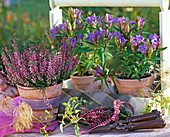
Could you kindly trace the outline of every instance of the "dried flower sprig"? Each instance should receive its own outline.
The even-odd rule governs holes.
[[[21,103],[20,103],[18,107],[14,110],[14,116],[13,114],[14,118],[13,123],[13,129],[14,127],[17,132],[22,132],[26,129],[31,129],[33,125],[32,122],[32,115],[33,117],[32,113],[32,109],[31,108],[27,103],[23,102]]]
[[[10,112],[11,114],[13,107],[14,109],[15,104],[13,100],[13,99],[8,96],[1,96],[0,101],[0,113],[4,113],[5,114],[10,115]]]
[[[80,118],[82,118],[86,120],[88,123],[89,121],[89,123],[88,127],[91,128],[95,127],[96,126],[100,123],[106,120],[107,119],[111,118],[111,117],[113,114],[113,112],[109,109],[105,107],[101,106],[90,110],[86,110],[83,108],[82,107]]]
[[[0,99],[0,113],[4,113],[9,116],[14,119],[13,120],[11,123],[11,124],[0,127],[0,129],[4,128],[9,126],[14,128],[16,131],[17,132],[24,132],[24,131],[29,129],[35,131],[31,128],[38,128],[40,133],[46,133],[47,135],[50,134],[46,131],[46,127],[47,127],[51,124],[49,123],[45,124],[40,120],[33,116],[32,108],[26,103],[22,101],[23,102],[19,102],[19,104],[15,103],[11,97],[7,96],[2,96]],[[35,127],[33,126],[33,122],[32,120],[33,118],[39,122],[43,127],[41,128]],[[48,111],[46,109],[45,112],[47,115],[43,118],[47,119],[48,118],[52,119],[52,117]],[[43,128],[43,132],[42,130]]]
[[[13,118],[13,122],[9,125],[11,126],[18,132],[22,132],[26,129],[31,129],[33,125],[32,122],[32,110],[30,106],[27,103],[23,102],[18,104],[20,105],[16,105],[16,104],[11,97],[7,96],[2,96],[0,99],[0,112],[10,116]]]

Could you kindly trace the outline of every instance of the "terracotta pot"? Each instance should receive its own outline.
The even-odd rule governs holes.
[[[73,83],[74,83],[77,90],[85,90],[95,79],[94,75],[90,76],[81,76],[83,77],[73,76],[74,75],[70,76]]]
[[[150,88],[153,83],[154,79],[154,75],[152,73],[151,76],[146,78],[142,78],[140,82],[138,79],[123,79],[115,78],[114,80],[116,85],[118,89],[119,94],[120,94],[131,95],[129,94],[133,95],[133,93],[137,93],[139,90],[140,89],[143,87],[147,87]]]
[[[45,88],[45,92],[50,104],[52,105],[55,111],[55,115],[52,111],[47,105],[44,100],[43,96],[40,90],[41,89],[37,89],[30,87],[23,87],[18,85],[17,87],[21,98],[22,100],[30,105],[33,111],[33,116],[40,120],[40,116],[43,118],[47,115],[44,111],[46,110],[50,112],[50,113],[53,117],[53,119],[46,119],[48,120],[43,119],[43,123],[44,122],[47,122],[52,121],[56,119],[56,114],[58,113],[58,109],[60,98],[62,87],[62,83],[60,84],[48,87]],[[37,120],[33,119],[33,122],[35,123],[39,122]]]
[[[25,87],[18,85],[17,84],[18,91],[20,95],[20,97],[28,99],[44,99],[40,89],[36,89],[31,87]],[[47,98],[50,98],[48,99],[53,98],[59,96],[61,94],[62,84],[63,83],[52,86],[48,87],[47,88],[46,86],[45,91]]]

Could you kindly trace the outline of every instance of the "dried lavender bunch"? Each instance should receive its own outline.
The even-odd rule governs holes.
[[[64,79],[68,78],[71,72],[75,69],[77,65],[79,60],[79,56],[76,56],[72,55],[71,50],[67,45],[68,44],[64,44],[56,51],[49,51],[51,50],[45,48],[46,44],[45,42],[42,49],[39,45],[30,45],[28,49],[25,49],[23,53],[18,49],[16,39],[15,37],[12,44],[13,50],[8,50],[6,47],[1,57],[3,62],[4,69],[0,72],[5,78],[5,82],[9,83],[12,85],[17,84],[22,86],[33,87],[38,87],[42,88],[55,85],[61,83]]]

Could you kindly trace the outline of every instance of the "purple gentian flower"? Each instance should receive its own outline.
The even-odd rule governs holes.
[[[115,16],[114,15],[106,14],[107,20],[107,22],[113,22]]]
[[[85,37],[82,35],[78,34],[77,36],[77,40],[83,39]]]
[[[99,66],[97,66],[96,69],[97,69],[96,74],[97,77],[101,77],[102,74],[103,76],[103,71],[101,70]]]
[[[76,42],[78,41],[74,38],[72,39],[71,37],[70,39],[71,43],[71,47],[74,48],[75,48]]]
[[[138,49],[138,51],[142,52],[143,55],[148,49],[148,47],[144,44],[145,45],[140,45]]]
[[[68,24],[65,22],[64,23],[59,25],[59,29],[60,28],[64,31],[68,30],[67,29],[66,25]]]
[[[100,41],[104,38],[104,34],[108,32],[104,30],[99,30],[101,31],[97,31],[94,33],[93,31],[90,35],[89,33],[87,39],[88,41],[93,43],[94,42]]]
[[[77,27],[79,30],[83,29],[83,24],[79,21],[81,20],[76,20]]]
[[[109,32],[108,39],[109,40],[111,40],[113,38],[114,32]]]
[[[125,45],[127,41],[127,38],[126,40],[123,36],[120,40],[121,47],[123,48]]]
[[[135,21],[133,21],[129,20],[129,21],[131,25],[135,24]]]
[[[148,39],[150,40],[155,39],[159,39],[159,36],[155,33],[148,36],[150,37]]]
[[[131,38],[131,42],[133,47],[136,47],[138,44],[137,38],[132,36]]]
[[[89,42],[95,42],[96,41],[95,34],[93,31],[90,35],[89,33],[87,39]]]
[[[136,37],[133,37],[132,35],[131,40],[132,46],[135,47],[141,43],[142,41],[143,43],[144,38],[140,35],[136,35]]]
[[[59,27],[54,27],[51,31],[50,29],[51,34],[49,36],[53,38],[54,40],[54,35],[55,35],[60,32],[58,28]]]
[[[79,24],[80,22],[80,20],[76,20],[76,24]]]
[[[101,27],[103,26],[102,20],[101,20],[103,17],[104,16],[97,18],[96,19],[100,28]]]
[[[104,33],[108,33],[106,32],[108,31],[102,30],[96,32],[97,41],[99,41],[103,39],[104,37]]]
[[[119,32],[116,33],[116,32],[113,34],[118,40],[121,39],[121,36],[124,35]]]
[[[106,14],[106,22],[108,23],[108,27],[111,27],[113,22],[114,22],[114,18],[115,16],[114,15]]]
[[[140,35],[136,35],[137,42],[139,43],[143,42],[144,38]]]
[[[147,39],[151,40],[153,49],[155,52],[157,46],[159,49],[160,44],[160,40],[158,35],[155,33],[148,36],[150,37]]]
[[[97,17],[98,16],[90,15],[92,16],[88,16],[88,18],[84,20],[88,23],[89,23],[89,26],[94,25],[97,23],[95,22]]]
[[[136,18],[136,26],[140,27],[141,29],[144,25],[145,21],[147,21],[147,20],[139,16]]]
[[[78,19],[83,16],[81,15],[83,11],[78,9],[78,8],[75,9],[77,17],[76,18]]]
[[[147,22],[147,20],[141,17],[139,17],[140,19],[140,27],[143,27],[145,22],[146,20]]]
[[[54,39],[52,32],[49,36]]]

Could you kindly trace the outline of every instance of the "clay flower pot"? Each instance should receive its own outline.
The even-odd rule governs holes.
[[[50,112],[50,113],[53,117],[53,119],[49,120],[47,120],[43,119],[43,123],[44,122],[47,122],[52,121],[56,119],[56,115],[54,115],[58,113],[58,108],[60,100],[60,98],[62,87],[62,83],[60,83],[60,84],[48,87],[45,88],[45,92],[50,104],[51,104],[55,111],[56,112],[52,112],[52,111],[47,105],[44,100],[43,94],[41,93],[40,89],[36,89],[31,87],[23,87],[19,85],[17,86],[19,93],[20,96],[23,101],[29,104],[33,111],[33,116],[40,120],[40,115],[42,118],[47,115],[44,111],[46,110]],[[35,123],[39,122],[33,119],[33,122]]]
[[[115,83],[117,87],[119,94],[120,94],[131,95],[129,94],[133,95],[133,93],[137,93],[142,87],[146,87],[150,88],[153,83],[154,79],[154,75],[152,73],[151,76],[150,76],[146,78],[142,78],[140,82],[138,79],[126,79],[114,78]]]
[[[72,82],[75,86],[77,90],[84,90],[95,80],[95,76],[94,75],[90,76],[81,76],[83,77],[75,76],[71,75],[70,77],[71,77]]]

